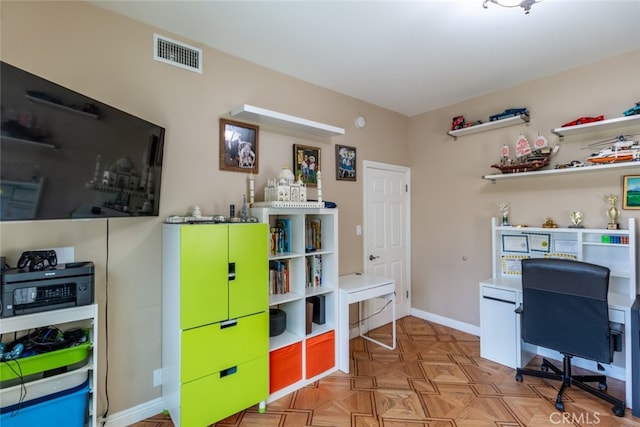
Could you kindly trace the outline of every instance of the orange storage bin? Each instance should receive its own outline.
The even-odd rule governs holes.
[[[273,393],[302,379],[302,344],[299,342],[270,352],[269,383],[270,393]]]
[[[334,367],[335,365],[335,335],[333,330],[311,338],[306,341],[306,378],[311,378]]]

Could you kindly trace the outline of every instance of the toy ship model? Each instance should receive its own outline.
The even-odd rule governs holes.
[[[509,147],[504,145],[501,152],[501,159],[500,163],[491,165],[491,167],[499,169],[503,174],[535,171],[550,165],[550,156],[557,151],[558,147],[550,147],[545,137],[540,135],[536,138],[533,149],[524,135],[520,135],[516,142],[516,159],[510,158]]]
[[[617,163],[619,162],[636,161],[640,160],[640,141],[629,140],[626,138],[630,135],[620,135],[614,139],[611,145],[612,140],[608,140],[593,144],[585,148],[591,148],[603,144],[611,144],[588,157],[587,161],[597,164]]]

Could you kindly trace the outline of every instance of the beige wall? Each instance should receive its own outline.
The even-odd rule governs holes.
[[[588,143],[617,135],[616,131],[596,136],[569,137],[562,142],[549,131],[579,117],[604,114],[606,118],[618,117],[638,100],[640,89],[640,50],[635,52],[504,90],[411,118],[410,155],[414,186],[412,195],[413,239],[412,304],[414,308],[474,325],[479,325],[478,281],[491,276],[491,248],[490,217],[500,215],[498,206],[502,201],[511,203],[511,223],[540,226],[549,216],[562,226],[570,225],[569,215],[573,211],[583,211],[585,227],[604,228],[608,221],[603,194],[615,193],[621,196],[622,171],[540,177],[526,177],[493,183],[480,177],[499,172],[489,166],[498,161],[501,145],[509,143],[513,154],[513,143],[521,131],[532,143],[540,131],[552,145],[560,144],[560,149],[553,162],[564,163],[574,160],[583,160],[591,152],[579,149]],[[453,116],[464,115],[468,121],[487,120],[488,116],[512,107],[528,107],[531,113],[530,127],[520,125],[459,138],[456,142],[446,134]],[[621,211],[620,223],[624,224],[630,217],[638,217],[637,211]]]
[[[152,51],[154,29],[81,2],[17,2],[1,1],[1,59],[9,63],[125,111],[166,127],[165,151],[160,218],[30,222],[0,224],[1,252],[13,266],[22,251],[31,248],[74,246],[77,260],[93,260],[96,265],[96,285],[100,316],[99,414],[106,409],[105,381],[106,363],[105,328],[108,327],[109,398],[111,415],[159,397],[161,389],[152,387],[152,371],[160,368],[161,238],[161,219],[172,214],[183,214],[199,204],[204,214],[227,213],[229,203],[240,204],[246,187],[246,174],[218,171],[218,120],[236,106],[245,103],[345,128],[347,135],[328,139],[315,139],[302,135],[285,134],[262,126],[259,137],[260,172],[255,183],[258,190],[284,166],[292,167],[292,143],[320,146],[324,198],[336,202],[340,209],[340,270],[342,274],[362,270],[362,237],[355,234],[356,225],[362,223],[361,174],[356,182],[335,181],[334,148],[336,143],[357,147],[358,167],[364,159],[402,165],[408,165],[408,118],[316,86],[311,85],[204,47],[204,73],[198,74],[154,61]],[[366,129],[356,129],[352,120],[362,113],[367,119]],[[171,34],[161,33],[171,38],[197,45]]]

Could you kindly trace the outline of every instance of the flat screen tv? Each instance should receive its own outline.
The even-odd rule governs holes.
[[[157,216],[159,211],[164,139],[164,128],[30,73],[4,62],[0,62],[1,124],[0,155],[0,221],[149,216]]]

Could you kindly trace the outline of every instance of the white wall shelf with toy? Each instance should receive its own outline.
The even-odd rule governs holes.
[[[514,173],[483,175],[483,179],[493,181],[527,177],[546,176],[558,174],[565,174],[599,172],[615,170],[630,171],[640,169],[640,161],[628,160],[621,161],[623,152],[613,148],[620,132],[640,132],[640,114],[598,121],[579,125],[555,128],[550,131],[561,138],[579,135],[589,135],[600,138],[607,138],[611,139],[610,163],[603,159],[597,163],[586,163],[571,167]],[[640,146],[637,142],[629,141],[623,141],[629,144],[633,144],[632,151],[636,152],[635,156],[640,156]]]

